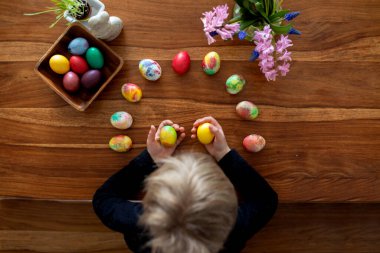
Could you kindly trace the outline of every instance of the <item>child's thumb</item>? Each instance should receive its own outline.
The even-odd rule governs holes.
[[[148,141],[150,141],[154,142],[155,140],[156,128],[152,125],[151,125],[148,135]]]

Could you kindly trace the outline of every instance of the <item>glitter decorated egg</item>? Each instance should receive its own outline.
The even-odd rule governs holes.
[[[132,83],[127,83],[123,85],[121,89],[121,92],[124,98],[130,102],[137,102],[141,100],[142,96],[142,92],[141,88],[137,85]]]
[[[246,82],[244,78],[240,75],[234,74],[235,75],[231,75],[226,81],[226,89],[228,93],[232,94],[236,94],[240,92],[243,88]]]
[[[212,125],[209,123],[204,123],[199,126],[198,125],[197,132],[197,137],[199,141],[203,144],[208,144],[212,142],[214,138],[214,134],[211,132],[209,128]]]
[[[150,59],[144,59],[140,61],[139,66],[139,70],[142,76],[146,79],[151,81],[155,81],[157,80],[161,77],[162,71],[160,65],[155,61]]]
[[[125,135],[119,135],[112,137],[109,142],[109,147],[113,150],[117,152],[126,152],[131,149],[132,145],[132,141],[131,138]]]
[[[259,110],[257,106],[252,103],[248,101],[241,101],[236,107],[236,111],[239,116],[244,119],[249,120],[253,120],[258,116],[259,112]]]
[[[190,62],[190,57],[187,51],[182,51],[175,55],[175,56],[172,61],[172,67],[175,72],[180,75],[184,74],[190,69],[190,65],[191,61]]]
[[[89,47],[89,43],[88,42],[85,38],[79,37],[74,39],[69,43],[68,48],[68,50],[71,54],[76,55],[81,55],[85,54],[85,53]]]
[[[122,111],[118,112],[116,112],[111,116],[110,121],[112,125],[113,126],[118,129],[127,129],[131,126],[133,122],[133,118],[132,117],[129,113]]]
[[[102,53],[98,48],[94,47],[90,47],[86,52],[85,59],[86,57],[87,62],[91,68],[96,69],[101,69],[104,65],[104,57]]]
[[[65,56],[57,54],[58,55],[54,55],[50,58],[49,63],[50,68],[56,73],[59,74],[63,74],[67,73],[70,69],[70,66],[69,61]]]
[[[204,58],[202,62],[202,67],[205,73],[209,75],[213,75],[219,71],[220,67],[220,63],[221,63],[219,54],[215,52],[209,52]]]
[[[258,152],[262,150],[265,146],[266,142],[264,138],[261,136],[256,134],[252,134],[247,136],[246,136],[243,141],[243,145],[246,150],[250,152]]]
[[[177,133],[174,128],[174,127],[168,125],[163,127],[162,126],[160,133],[159,138],[160,136],[160,141],[162,145],[167,147],[171,147],[175,145],[177,140]]]

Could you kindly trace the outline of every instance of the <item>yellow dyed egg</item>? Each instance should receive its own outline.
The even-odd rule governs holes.
[[[64,74],[68,72],[70,70],[70,66],[69,61],[65,56],[61,55],[55,55],[50,58],[49,63],[50,67],[55,73],[60,74]]]
[[[165,126],[161,129],[160,133],[159,138],[160,136],[160,141],[163,146],[170,147],[175,145],[177,140],[177,133],[174,128],[175,127],[169,126]]]
[[[209,128],[212,125],[209,123],[204,123],[199,126],[197,130],[197,136],[199,141],[204,144],[208,144],[212,142],[214,138],[214,134],[211,132]]]
[[[131,138],[125,135],[118,135],[113,137],[112,137],[110,141],[109,142],[109,147],[113,150],[117,152],[126,152],[131,149],[132,145],[132,141]]]

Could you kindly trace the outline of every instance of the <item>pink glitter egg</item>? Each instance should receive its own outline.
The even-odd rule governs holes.
[[[236,107],[236,111],[239,116],[244,119],[249,120],[253,120],[258,117],[259,111],[259,110],[256,105],[255,106],[252,102],[246,101],[241,101]]]
[[[258,152],[262,150],[265,146],[266,142],[264,138],[261,136],[256,134],[252,134],[247,136],[246,136],[243,141],[243,145],[246,150],[250,152]]]
[[[127,83],[123,85],[121,89],[121,92],[124,98],[130,102],[137,102],[141,100],[142,96],[142,92],[141,88],[137,85],[132,83]]]

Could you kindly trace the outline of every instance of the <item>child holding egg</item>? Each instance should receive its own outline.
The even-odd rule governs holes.
[[[128,246],[133,252],[196,253],[239,252],[244,248],[246,241],[262,228],[271,219],[277,207],[277,194],[270,186],[235,150],[231,150],[228,145],[221,126],[213,117],[206,117],[195,121],[191,130],[192,138],[199,138],[200,142],[205,143],[205,147],[210,155],[195,153],[184,153],[174,156],[175,150],[185,138],[185,129],[169,120],[162,121],[157,129],[152,125],[147,138],[147,149],[131,161],[128,165],[108,179],[97,191],[94,196],[93,203],[94,210],[103,223],[110,228],[124,234],[124,238]],[[142,203],[129,201],[135,197],[144,187],[145,193]],[[239,200],[235,192],[239,193]]]

